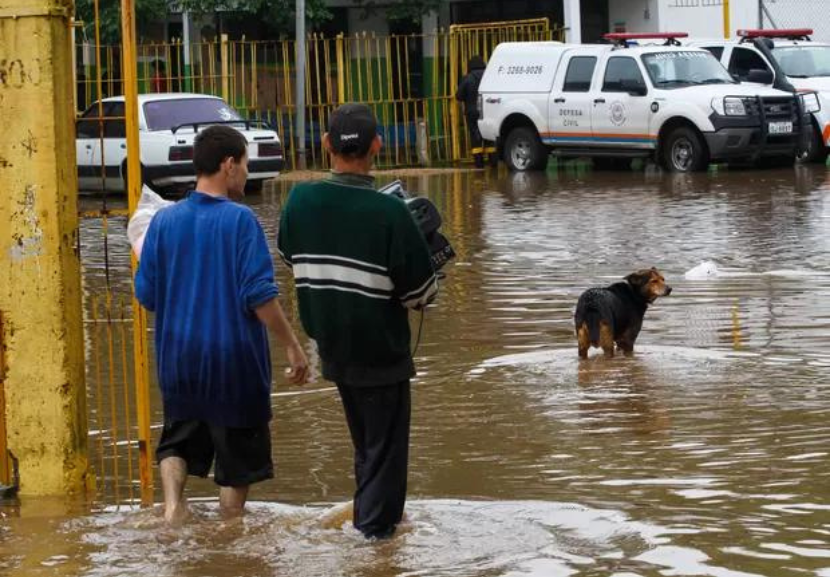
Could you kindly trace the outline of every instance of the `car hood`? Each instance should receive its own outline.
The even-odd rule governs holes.
[[[790,82],[799,90],[812,90],[825,93],[826,97],[830,92],[830,77],[814,77],[812,78],[789,78]]]
[[[792,97],[791,93],[766,86],[747,84],[720,84],[716,85],[706,85],[707,92],[713,97],[726,96],[750,96],[773,97]]]

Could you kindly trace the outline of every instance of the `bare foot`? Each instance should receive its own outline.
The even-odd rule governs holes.
[[[350,501],[345,503],[339,504],[332,507],[321,514],[319,518],[320,525],[325,529],[340,529],[348,522],[353,522],[353,502]]]
[[[170,527],[178,528],[182,526],[189,516],[189,510],[186,501],[182,501],[175,506],[165,507],[164,516],[165,520]]]

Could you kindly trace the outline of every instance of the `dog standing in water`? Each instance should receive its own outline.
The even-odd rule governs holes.
[[[659,297],[671,294],[672,288],[666,284],[664,277],[654,267],[634,272],[625,277],[624,282],[617,282],[605,288],[592,288],[582,293],[578,301],[575,313],[575,325],[579,356],[587,359],[588,349],[592,346],[602,348],[606,357],[614,357],[615,345],[627,356],[633,353],[634,344],[642,327],[643,318],[648,307]]]

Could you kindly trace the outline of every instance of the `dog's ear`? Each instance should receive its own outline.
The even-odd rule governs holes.
[[[630,274],[625,277],[626,282],[628,282],[631,286],[635,287],[640,288],[644,286],[648,283],[650,275],[650,271],[638,271]]]

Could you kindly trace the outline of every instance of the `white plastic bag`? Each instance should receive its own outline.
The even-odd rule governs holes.
[[[166,200],[153,191],[148,186],[144,185],[142,189],[142,193],[137,207],[128,224],[127,233],[130,243],[137,258],[140,259],[142,249],[145,236],[151,221],[154,215],[163,208],[174,204],[174,202]]]

